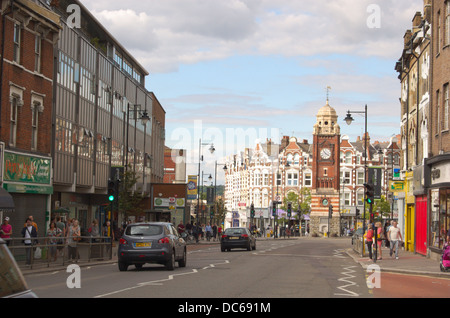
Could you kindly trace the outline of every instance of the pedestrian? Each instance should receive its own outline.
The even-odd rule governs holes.
[[[80,228],[78,224],[78,220],[74,219],[73,218],[72,223],[72,224],[69,228],[68,233],[68,237],[67,241],[68,245],[68,257],[69,261],[72,260],[76,262],[78,257],[77,243],[81,240],[81,235]]]
[[[98,222],[96,219],[94,219],[91,224],[90,229],[89,227],[88,232],[91,237],[91,242],[97,242],[98,238],[100,235],[99,231]]]
[[[47,256],[49,260],[53,257],[53,261],[57,261],[57,245],[59,240],[58,237],[62,236],[62,231],[56,226],[56,222],[51,222],[50,226],[47,233],[48,238],[47,239],[47,245],[49,245]]]
[[[103,231],[103,236],[107,238],[105,238],[105,243],[110,243],[114,241],[114,232],[110,222],[109,220],[105,223]],[[112,244],[106,244],[106,252],[109,253],[110,253],[110,251]]]
[[[221,227],[220,223],[217,229],[218,237],[219,241],[221,241],[222,233],[222,225]]]
[[[368,224],[368,228],[367,231],[364,236],[365,236],[366,240],[366,244],[368,248],[369,256],[370,259],[372,259],[372,254],[373,238],[374,234],[372,226],[372,224]]]
[[[199,241],[199,234],[200,228],[198,224],[199,223],[195,223],[193,227],[192,228],[192,233],[196,240],[196,243],[200,242]]]
[[[183,234],[185,230],[185,226],[184,226],[182,221],[180,221],[179,225],[177,227],[178,232],[181,236],[182,234],[182,232]]]
[[[35,226],[36,232],[38,232],[38,228],[37,224],[34,220],[34,218],[31,214],[28,218],[31,220],[31,224],[34,228]],[[28,225],[25,223],[24,226],[25,227]]]
[[[382,260],[382,251],[381,246],[382,248],[382,242],[386,239],[385,237],[384,230],[382,226],[381,222],[376,222],[375,225],[377,229],[377,239],[378,255],[379,255],[378,259],[381,260]]]
[[[205,227],[205,233],[207,241],[211,241],[210,240],[212,236],[212,228],[210,224],[207,224]]]
[[[32,225],[32,220],[28,217],[25,224],[21,232],[22,237],[24,238],[23,242],[26,248],[26,265],[31,265],[31,261],[33,253],[33,243],[37,245],[38,241],[37,240],[37,232],[36,228]]]
[[[217,226],[215,223],[212,227],[213,235],[213,241],[216,241],[217,235]]]
[[[385,242],[385,247],[389,247],[389,243],[390,244],[388,239],[387,238],[387,234],[390,226],[390,222],[388,221],[387,220],[384,226],[384,232],[386,237]]]
[[[399,257],[398,256],[399,243],[402,242],[402,236],[400,230],[397,226],[397,222],[393,221],[391,227],[390,225],[388,233],[387,235],[390,242],[390,254],[391,258],[393,254],[393,250],[395,247],[395,257],[398,261]]]
[[[12,227],[9,223],[9,217],[5,217],[1,226],[0,227],[0,237],[5,240],[7,245],[9,245],[11,236],[12,234]]]

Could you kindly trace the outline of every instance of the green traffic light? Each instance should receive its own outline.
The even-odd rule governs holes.
[[[108,201],[114,201],[114,199],[115,199],[113,195],[110,195],[108,199],[110,200]]]

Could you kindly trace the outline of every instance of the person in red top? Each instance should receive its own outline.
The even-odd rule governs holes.
[[[366,242],[368,249],[369,254],[369,258],[372,259],[372,250],[373,240],[374,232],[372,226],[372,224],[368,224],[368,229],[365,235],[366,239]]]
[[[12,233],[12,227],[9,223],[9,217],[5,217],[4,220],[3,224],[0,227],[0,237],[3,239],[8,239],[11,237]],[[6,240],[6,244],[9,245],[9,240]]]

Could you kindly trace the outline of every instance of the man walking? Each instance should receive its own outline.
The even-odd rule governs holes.
[[[402,236],[400,230],[397,226],[397,222],[393,221],[391,226],[389,227],[388,234],[388,239],[390,243],[390,256],[392,257],[394,247],[395,249],[395,256],[398,261],[398,255],[399,243],[402,242]]]

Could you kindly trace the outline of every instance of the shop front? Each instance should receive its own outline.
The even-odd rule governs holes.
[[[38,236],[45,236],[49,224],[50,214],[50,201],[53,190],[51,173],[52,161],[51,157],[46,157],[10,151],[5,150],[3,154],[3,182],[2,186],[11,196],[15,205],[15,210],[13,216],[7,213],[3,216],[9,216],[11,226],[16,229],[23,228],[26,218],[32,215],[38,226]],[[13,236],[16,237],[20,235],[20,230],[13,231]]]
[[[177,225],[181,222],[185,224],[191,221],[190,215],[190,211],[187,207],[187,190],[188,192],[187,184],[151,184],[151,199],[152,197],[151,205],[146,217],[148,221],[153,221],[170,222],[175,225]]]
[[[430,179],[429,202],[429,230],[428,235],[430,258],[440,260],[442,249],[446,241],[448,232],[450,229],[450,155],[446,155],[441,155],[428,160],[427,164],[429,168]]]

